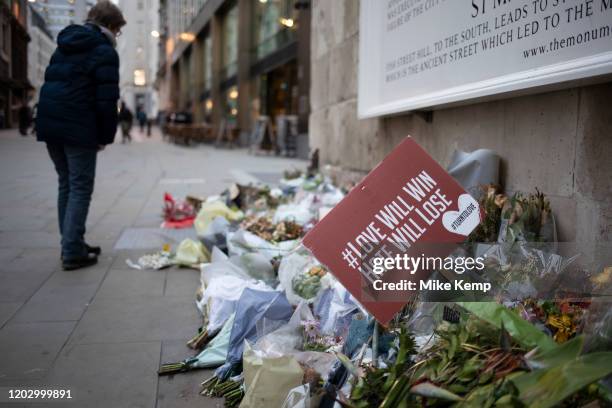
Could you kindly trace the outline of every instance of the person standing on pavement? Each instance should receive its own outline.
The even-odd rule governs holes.
[[[118,118],[120,125],[122,133],[122,143],[131,142],[132,139],[130,134],[132,126],[133,120],[133,114],[124,102],[122,100],[119,114],[119,118]]]
[[[72,270],[95,264],[101,248],[87,245],[84,238],[86,221],[94,185],[97,153],[113,142],[117,129],[118,118],[117,105],[119,97],[119,58],[115,49],[116,39],[126,22],[119,8],[108,0],[99,0],[89,11],[86,22],[82,25],[70,25],[59,33],[57,41],[58,45],[45,72],[45,81],[40,93],[37,118],[37,139],[44,142],[59,178],[58,217],[62,250],[62,265],[64,270]]]

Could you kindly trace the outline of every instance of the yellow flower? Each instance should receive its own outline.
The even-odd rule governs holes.
[[[575,333],[576,329],[575,325],[569,315],[565,314],[560,316],[554,315],[550,315],[547,319],[547,325],[551,326],[557,330],[554,336],[554,340],[560,343],[562,343],[566,341]]]

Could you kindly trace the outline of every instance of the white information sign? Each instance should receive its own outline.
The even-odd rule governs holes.
[[[364,118],[429,107],[543,86],[573,81],[612,73],[612,0],[360,0],[359,117]]]

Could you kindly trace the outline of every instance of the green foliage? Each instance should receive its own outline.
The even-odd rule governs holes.
[[[543,193],[536,189],[536,193],[525,196],[521,193],[517,193],[511,198],[509,207],[503,211],[502,218],[508,221],[508,228],[506,232],[506,241],[511,242],[519,240],[530,242],[536,242],[543,241],[544,237],[541,234],[542,227],[548,220],[551,214],[551,210],[550,203]]]
[[[375,406],[382,408],[422,406],[467,408],[482,407],[524,408],[528,407],[545,408],[560,406],[582,406],[594,400],[611,401],[612,397],[605,389],[597,385],[597,381],[612,373],[612,351],[581,355],[584,339],[580,336],[562,344],[556,344],[549,338],[545,342],[539,337],[540,332],[530,323],[519,318],[511,311],[498,304],[464,304],[472,313],[463,316],[459,323],[442,322],[435,331],[436,341],[428,350],[416,355],[413,338],[403,330],[399,336],[396,361],[384,368],[370,366],[354,367],[346,358],[349,369],[357,378],[348,406],[359,408]],[[409,355],[415,355],[416,360],[410,360]]]
[[[552,349],[556,347],[555,342],[548,336],[530,323],[523,319],[514,312],[502,305],[492,302],[460,302],[457,304],[464,308],[474,315],[496,327],[501,328],[502,324],[516,342],[529,349],[537,347],[543,351]]]
[[[612,373],[612,352],[599,352],[586,355],[542,369],[520,375],[512,380],[518,389],[522,401],[529,406],[535,408],[547,408],[555,406],[568,397],[602,378]]]
[[[358,374],[357,382],[353,388],[350,398],[351,405],[357,408],[364,408],[376,406],[385,407],[385,406],[394,407],[399,406],[401,388],[396,384],[408,382],[408,378],[403,375],[408,367],[410,362],[410,356],[416,353],[416,345],[412,336],[404,328],[399,331],[397,344],[395,348],[396,354],[394,361],[390,361],[388,365],[384,368],[380,368],[369,365],[364,367],[362,373]],[[357,369],[353,366],[348,366],[349,372],[357,373]],[[347,367],[347,362],[343,360],[343,364]],[[389,405],[391,403],[396,405]]]
[[[521,368],[521,361],[524,350],[513,344],[512,340],[505,330],[496,328],[477,318],[471,316],[457,324],[442,323],[438,328],[436,333],[438,340],[415,370],[413,376],[416,382],[425,380],[445,389],[459,397],[464,396],[474,389],[490,383],[500,376],[505,375]]]

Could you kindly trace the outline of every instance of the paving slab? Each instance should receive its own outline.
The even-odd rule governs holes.
[[[143,342],[139,343],[105,344],[70,345],[65,348],[59,356],[47,380],[48,385],[64,389],[70,389],[73,398],[70,402],[62,403],[62,406],[74,407],[133,408],[154,408],[156,403],[157,377],[151,374],[156,372],[160,357],[160,342]]]
[[[194,229],[190,228],[180,229],[163,229],[158,227],[156,228],[125,228],[115,246],[116,250],[152,249],[160,249],[165,243],[176,244],[187,238],[196,239],[197,235]]]
[[[151,211],[144,207],[142,211],[134,221],[133,224],[134,227],[159,227],[163,221],[162,219],[161,212],[158,214]]]
[[[165,271],[131,269],[126,266],[122,269],[111,269],[108,273],[97,294],[96,299],[109,298],[128,298],[134,296],[163,296],[165,280]]]
[[[0,270],[0,300],[7,302],[15,302],[19,301],[24,302],[30,298],[41,286],[49,277],[53,272],[54,267],[51,268],[35,269],[29,269],[9,270],[11,269]]]
[[[117,238],[127,226],[123,224],[112,224],[106,223],[102,220],[92,227],[88,228],[86,235],[88,241],[95,244],[99,245],[98,241],[111,241],[115,242]]]
[[[103,254],[99,259],[99,263],[94,266],[74,271],[56,270],[26,302],[13,319],[17,322],[71,321],[76,321],[80,318],[96,293],[112,261],[112,257]]]
[[[204,380],[214,375],[214,370],[203,369],[167,376],[160,376],[158,383],[158,397],[157,408],[173,408],[210,407],[223,407],[223,399],[215,398],[211,398],[199,395],[200,385]],[[186,347],[185,342],[179,341],[164,341],[162,344],[161,363],[177,362],[197,354],[195,351]]]
[[[55,271],[49,280],[48,284],[79,287],[83,285],[92,284],[100,284],[103,280],[114,261],[114,257],[105,253],[103,248],[103,254],[98,257],[98,263],[90,267],[69,271],[65,271],[61,269]]]
[[[22,249],[14,249],[4,252],[8,260],[0,264],[0,300],[4,302],[24,302],[31,297],[59,266],[58,260],[51,260],[50,257],[58,257],[58,251],[53,249],[41,250]]]
[[[24,380],[41,378],[45,377],[55,359],[74,328],[75,322],[50,322],[28,323],[15,323],[9,322],[0,331],[0,356],[2,356],[2,363],[0,367],[0,380],[15,379]]]
[[[87,284],[79,287],[71,286],[44,286],[39,289],[15,315],[12,321],[19,322],[39,322],[62,321],[77,321],[83,314],[97,289],[98,285],[94,284]]]
[[[267,184],[271,186],[277,186],[282,178],[284,173],[276,172],[262,172],[256,171],[258,172],[250,172],[251,175],[260,181]]]
[[[22,302],[0,302],[0,328],[2,328],[7,321],[12,317],[23,304]]]
[[[0,267],[0,271],[8,271],[23,272],[35,270],[38,271],[50,271],[59,268],[60,249],[59,244],[57,247],[50,245],[50,248],[38,249],[33,249],[27,246],[19,248],[20,254],[12,259],[10,262],[2,264]]]
[[[166,282],[164,295],[169,296],[177,296],[190,297],[195,301],[196,290],[200,287],[200,271],[189,268],[168,268],[166,274]]]
[[[178,297],[141,295],[127,298],[95,298],[78,324],[69,341],[72,344],[109,343],[172,340],[182,340],[186,341],[191,338],[201,324],[201,319],[194,303],[194,298]]]
[[[41,230],[35,231],[21,230],[19,231],[0,231],[0,247],[17,248],[47,248],[55,246],[59,246],[59,237],[55,234]]]
[[[0,265],[3,265],[9,263],[23,252],[23,249],[19,248],[0,248]]]
[[[33,231],[37,231],[41,230],[45,228],[49,220],[49,216],[34,216],[30,215],[10,216],[4,216],[0,217],[0,231],[18,231],[22,230]]]
[[[176,244],[186,237],[194,237],[193,230],[174,231],[160,230],[162,200],[165,191],[181,199],[187,194],[204,197],[219,193],[233,181],[275,181],[284,170],[307,163],[283,158],[250,156],[242,149],[216,149],[210,146],[184,147],[163,143],[157,134],[129,145],[113,145],[99,155],[96,184],[88,220],[86,238],[89,243],[102,246],[103,254],[95,266],[76,271],[62,271],[59,259],[60,243],[56,216],[57,178],[44,146],[33,139],[19,137],[16,131],[0,132],[0,227],[0,387],[71,386],[77,399],[68,406],[89,407],[221,407],[223,401],[199,396],[199,383],[213,373],[207,370],[161,378],[156,375],[161,360],[177,361],[195,353],[184,345],[202,324],[202,318],[194,303],[200,275],[197,270],[172,268],[160,271],[140,271],[129,269],[124,262],[159,249],[165,242]],[[20,407],[67,406],[62,402],[58,404],[9,404],[9,408]]]

